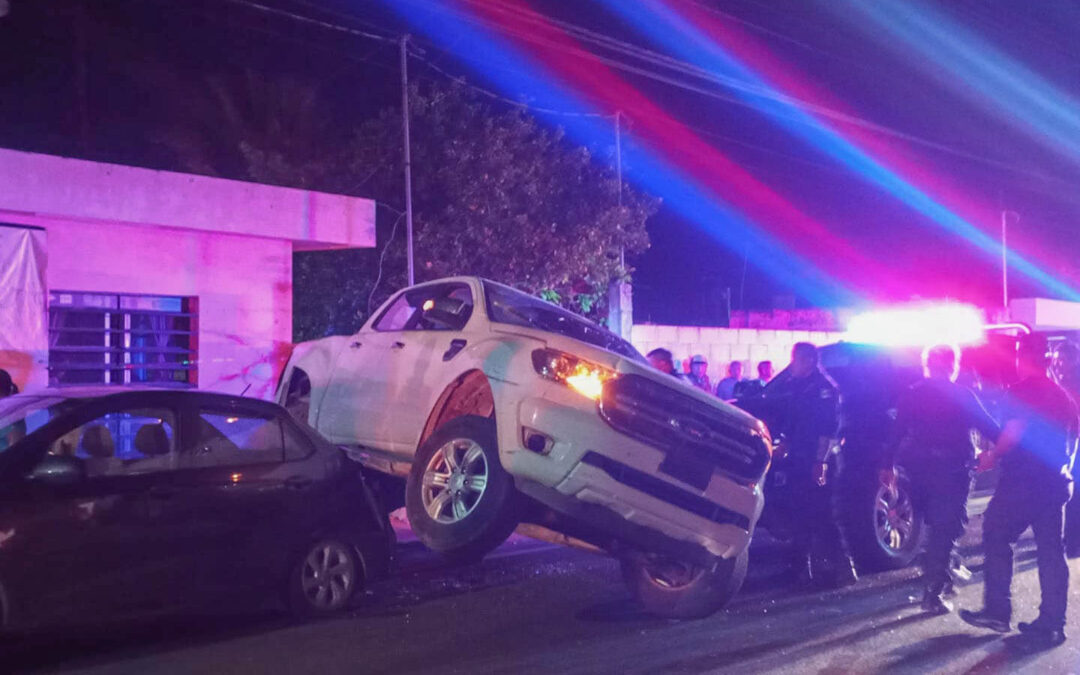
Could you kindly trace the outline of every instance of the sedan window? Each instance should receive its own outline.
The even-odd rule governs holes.
[[[284,445],[282,424],[273,414],[211,409],[202,409],[198,418],[198,436],[190,462],[193,467],[213,467],[238,466],[282,461],[284,456]]]
[[[68,431],[54,441],[47,450],[50,455],[73,457],[83,460],[88,477],[142,474],[173,470],[176,465],[175,414],[169,409],[131,409],[111,412]]]

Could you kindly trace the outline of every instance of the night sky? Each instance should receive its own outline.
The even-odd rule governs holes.
[[[778,76],[812,91],[833,127],[941,204],[996,240],[1003,209],[1009,210],[1010,238],[1037,268],[1065,286],[1050,287],[1014,271],[1011,294],[1067,297],[1080,283],[1077,267],[1080,163],[1080,7],[1065,1],[957,0],[946,3],[905,3],[912,16],[944,35],[920,35],[887,11],[881,24],[846,0],[726,0],[722,2],[668,0],[684,16],[709,17],[730,38],[723,47],[776,86]],[[653,245],[635,264],[636,320],[674,323],[722,323],[728,288],[733,309],[829,303],[819,294],[775,274],[776,266],[839,278],[851,288],[845,303],[946,296],[991,305],[1000,299],[1000,265],[993,252],[946,228],[799,134],[719,84],[708,85],[708,95],[619,71],[619,77],[670,118],[671,138],[686,132],[710,149],[697,158],[676,154],[673,164],[718,189],[750,222],[792,250],[791,261],[731,234],[731,222],[672,202],[673,189],[650,226]],[[10,16],[0,19],[0,145],[171,169],[175,158],[153,141],[153,131],[172,114],[168,92],[154,90],[153,76],[131,79],[132,64],[193,76],[226,68],[252,67],[325,79],[331,120],[366,114],[397,102],[395,46],[260,12],[241,0],[117,0],[80,15],[78,0],[13,0]],[[509,48],[527,51],[541,70],[527,75],[551,78],[545,65],[560,58],[555,49],[490,27],[493,0],[397,0],[396,12],[388,0],[272,1],[265,5],[386,36],[409,31],[429,63],[503,97],[539,104],[534,91],[506,84],[508,71],[523,65],[471,62],[451,23],[433,33],[422,25],[422,15],[450,9],[468,26],[481,28]],[[688,62],[698,56],[693,50],[679,54],[601,2],[536,0],[513,3],[618,40],[622,48],[644,48]],[[790,207],[787,211],[743,209],[735,175],[708,156],[729,161]],[[587,107],[560,111],[613,113],[621,99],[586,82],[566,82]],[[664,124],[652,119],[628,119],[627,139],[663,155]],[[78,21],[88,21],[86,114],[77,104]],[[587,140],[599,159],[610,159],[614,137],[597,134]],[[649,188],[645,168],[627,161],[627,182]],[[570,117],[537,112],[547,124],[573,124]],[[798,234],[799,217],[821,229],[817,235]],[[420,59],[413,72],[435,75]],[[613,51],[583,45],[613,59]],[[622,53],[623,63],[642,63]]]

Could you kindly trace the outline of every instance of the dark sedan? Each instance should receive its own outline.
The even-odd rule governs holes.
[[[25,627],[45,623],[87,622],[103,614],[161,611],[279,596],[299,615],[327,614],[349,606],[368,579],[381,574],[388,568],[393,536],[386,517],[355,464],[311,430],[295,422],[282,408],[267,402],[202,392],[102,388],[83,390],[52,390],[0,399],[0,625]]]

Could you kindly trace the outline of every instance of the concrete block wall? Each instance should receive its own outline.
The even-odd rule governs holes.
[[[731,361],[737,360],[743,363],[745,376],[756,377],[756,365],[763,360],[773,361],[775,373],[789,365],[791,348],[795,343],[805,341],[822,346],[842,339],[843,332],[676,326],[634,324],[631,334],[631,342],[643,355],[655,348],[669,348],[677,361],[684,361],[696,354],[703,354],[709,362],[708,373],[713,383],[723,378]]]

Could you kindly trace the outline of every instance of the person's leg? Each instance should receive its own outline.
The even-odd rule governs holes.
[[[1011,584],[1013,572],[1013,545],[1029,523],[1030,501],[1017,491],[1005,485],[999,485],[985,513],[983,527],[983,540],[985,556],[984,571],[984,612],[996,619],[1007,622],[1011,621]]]
[[[1048,630],[1062,630],[1065,624],[1067,603],[1069,570],[1065,555],[1063,528],[1065,508],[1064,504],[1041,507],[1033,518],[1032,527],[1037,549],[1038,568],[1041,596],[1040,612],[1037,622],[1041,628]]]
[[[927,477],[924,485],[923,512],[929,531],[924,558],[924,577],[928,595],[940,597],[951,582],[951,571],[950,564],[956,542],[962,534],[966,517],[966,505],[970,481],[966,468],[943,468],[934,478]]]
[[[852,583],[857,580],[848,546],[839,522],[834,504],[834,494],[833,485],[819,486],[814,483],[813,488],[813,504],[812,509],[814,525],[813,529],[815,556],[820,560],[825,561],[828,567],[829,581],[836,585],[842,585]]]
[[[1070,558],[1080,557],[1080,494],[1075,494],[1068,503],[1065,510],[1065,543],[1067,556]]]

